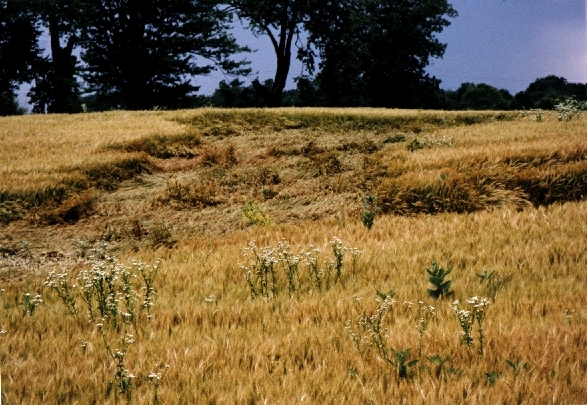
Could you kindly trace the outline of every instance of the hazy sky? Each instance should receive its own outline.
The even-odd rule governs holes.
[[[573,82],[587,82],[587,65],[586,0],[452,0],[452,4],[459,14],[438,38],[448,45],[444,58],[433,61],[427,72],[442,80],[441,88],[456,89],[462,82],[487,83],[499,88],[505,88],[514,93],[523,90],[536,79],[551,74],[564,77]],[[261,80],[272,78],[276,63],[268,37],[255,38],[243,28],[234,30],[240,42],[258,50],[249,56],[253,69]],[[202,93],[210,93],[224,77],[221,73],[214,73],[208,78],[198,78],[197,82],[202,85]],[[293,77],[301,75],[300,63],[293,62],[288,87],[294,87]],[[248,83],[253,79],[243,79]]]

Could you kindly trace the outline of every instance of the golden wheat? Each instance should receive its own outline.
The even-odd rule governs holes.
[[[587,396],[587,312],[584,275],[587,265],[587,204],[584,200],[535,207],[502,198],[505,204],[462,214],[446,212],[435,215],[378,215],[370,232],[363,225],[358,214],[363,196],[383,188],[382,178],[405,180],[405,189],[438,180],[439,176],[495,176],[516,180],[524,170],[536,169],[535,177],[584,162],[587,130],[581,121],[535,123],[528,119],[434,128],[422,131],[454,138],[453,146],[408,152],[404,143],[384,143],[388,136],[401,132],[410,140],[422,135],[384,125],[369,129],[323,123],[334,117],[413,117],[426,113],[373,110],[302,110],[269,112],[212,110],[156,113],[114,113],[87,117],[100,135],[91,146],[61,149],[82,170],[105,155],[124,159],[130,152],[119,145],[159,135],[178,136],[192,132],[195,119],[203,142],[190,149],[193,155],[149,159],[153,173],[123,181],[111,192],[95,190],[93,214],[69,226],[34,226],[30,219],[17,220],[1,228],[0,297],[0,361],[3,372],[3,401],[22,404],[154,403],[156,393],[147,376],[170,366],[156,391],[159,403],[312,403],[353,404],[438,403],[442,404],[579,403]],[[157,292],[152,321],[140,320],[125,362],[135,377],[130,398],[106,392],[116,369],[94,324],[66,315],[64,304],[42,285],[49,269],[67,267],[74,274],[89,265],[72,255],[71,241],[84,237],[89,245],[108,235],[110,251],[126,263],[135,258],[150,263],[161,257],[164,264],[155,285]],[[340,282],[323,291],[305,288],[292,296],[284,289],[275,299],[252,299],[239,263],[244,262],[243,250],[251,240],[259,246],[275,246],[284,239],[296,250],[311,244],[322,248],[322,266],[330,255],[328,242],[335,236],[363,252],[354,273],[345,273]],[[387,329],[386,345],[397,350],[412,348],[411,357],[420,359],[405,380],[372,350],[360,356],[345,329],[345,322],[358,320],[353,297],[358,295],[369,310],[377,309],[375,290],[395,292],[395,304],[384,325]],[[460,342],[458,321],[450,308],[454,298],[463,301],[474,296],[489,297],[483,355],[471,354]],[[451,267],[453,299],[436,301],[427,296],[428,281],[425,270],[434,261]],[[245,227],[241,206],[252,199],[269,215],[273,225]],[[437,310],[420,342],[415,309],[418,299]],[[159,224],[171,227],[176,244],[172,249],[154,247]],[[42,293],[44,301],[31,316],[22,314],[24,292]],[[20,117],[23,128],[30,121],[55,120],[55,128],[76,126],[74,117]],[[60,163],[39,155],[36,171],[60,172]],[[495,271],[495,290],[488,289],[477,276],[485,271]],[[429,359],[436,355],[450,358],[440,373]],[[302,120],[321,122],[313,128],[299,128]],[[27,238],[34,250],[29,255],[19,242]],[[204,198],[216,193],[219,203],[210,204]],[[108,331],[113,342],[123,332]],[[87,142],[70,138],[67,146]],[[138,122],[123,124],[133,116]],[[128,124],[126,131],[113,128]],[[517,372],[506,363],[518,364]],[[321,124],[331,129],[320,133]],[[372,152],[368,140],[378,147]]]

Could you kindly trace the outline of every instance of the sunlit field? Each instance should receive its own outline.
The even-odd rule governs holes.
[[[270,404],[293,403],[328,404],[575,404],[587,399],[587,200],[587,127],[584,120],[561,121],[547,113],[542,119],[514,112],[440,112],[361,109],[203,110],[34,116],[0,118],[0,355],[2,404],[46,404]]]

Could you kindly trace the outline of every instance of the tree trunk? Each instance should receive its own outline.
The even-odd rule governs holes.
[[[49,95],[50,103],[48,107],[48,112],[53,113],[77,113],[82,111],[80,100],[76,90],[75,67],[77,59],[72,54],[77,39],[73,34],[69,37],[68,42],[64,48],[61,47],[61,33],[59,29],[59,23],[56,16],[51,16],[49,20],[49,30],[51,49],[51,64],[53,72],[51,79],[52,94]]]
[[[279,43],[276,39],[268,26],[265,26],[264,29],[272,40],[277,60],[277,66],[273,84],[271,88],[267,89],[256,80],[252,83],[256,93],[264,100],[266,107],[277,107],[281,106],[282,93],[286,85],[287,80],[291,63],[291,49],[293,37],[296,31],[297,23],[296,16],[288,17],[288,11],[286,7],[281,18],[280,24]]]

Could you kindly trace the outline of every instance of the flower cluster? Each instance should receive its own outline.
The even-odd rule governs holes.
[[[484,336],[483,324],[486,313],[486,308],[490,305],[490,301],[487,298],[474,296],[465,301],[470,306],[470,310],[460,309],[459,300],[453,302],[452,306],[453,312],[457,315],[462,330],[461,335],[462,342],[470,349],[474,346],[472,332],[474,323],[477,321],[479,338],[479,353],[483,354],[483,342],[485,335]]]
[[[287,289],[291,295],[304,287],[310,292],[315,288],[319,290],[330,288],[332,282],[337,283],[342,276],[345,269],[344,260],[347,251],[352,255],[352,268],[355,268],[357,259],[361,252],[356,249],[345,247],[339,237],[334,237],[330,243],[334,258],[326,258],[323,267],[321,263],[322,249],[311,244],[295,253],[286,241],[278,242],[277,247],[257,247],[254,241],[250,242],[244,250],[245,263],[238,263],[240,268],[250,289],[252,298],[259,296],[267,299],[275,296],[280,288],[284,287],[284,282],[279,279],[279,274],[285,274],[287,281]],[[300,274],[300,269],[305,269],[305,274]]]
[[[32,316],[36,309],[43,301],[40,295],[38,294],[37,294],[33,296],[31,292],[26,292],[24,295],[23,303],[24,311],[25,315],[28,314]]]
[[[354,297],[354,303],[359,313],[356,325],[358,331],[355,331],[349,319],[345,323],[345,327],[357,349],[361,355],[374,346],[382,357],[386,357],[387,348],[385,341],[387,337],[387,330],[383,325],[385,316],[392,308],[396,301],[389,295],[383,299],[379,297],[375,300],[379,303],[379,307],[369,316],[366,311],[362,306],[362,299],[359,297]]]
[[[555,105],[554,108],[557,114],[558,121],[571,121],[576,116],[579,120],[583,111],[587,110],[587,102],[581,102],[571,97],[566,100]]]
[[[431,306],[426,306],[423,301],[418,301],[419,314],[419,318],[417,322],[416,327],[420,335],[421,339],[428,327],[429,323],[435,315],[435,307]]]
[[[451,138],[444,136],[442,138],[438,138],[434,135],[430,134],[424,136],[421,141],[424,146],[430,149],[431,148],[435,146],[444,147],[444,146],[449,147],[453,146],[454,142],[454,138]]]
[[[468,347],[471,348],[473,345],[472,330],[474,318],[471,311],[464,310],[459,308],[459,302],[457,299],[452,305],[452,309],[455,314],[458,318],[462,331],[460,334],[462,342]]]

